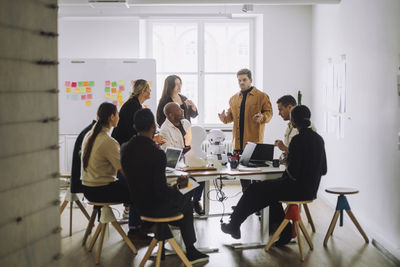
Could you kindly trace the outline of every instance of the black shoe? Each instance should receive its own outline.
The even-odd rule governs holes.
[[[280,236],[279,240],[274,243],[275,246],[277,247],[281,247],[286,245],[291,242],[292,236],[292,225],[293,224],[289,223],[288,224],[283,231]]]
[[[201,252],[194,248],[187,251],[186,255],[191,264],[197,264],[195,263],[205,262],[209,260],[209,256],[206,254],[201,253]]]
[[[205,212],[202,207],[200,202],[198,201],[194,201],[193,203],[192,201],[194,211],[199,215],[201,216],[205,215]]]
[[[239,229],[234,229],[231,224],[222,223],[221,226],[221,230],[225,233],[229,234],[235,239],[240,239],[241,237],[240,227]]]

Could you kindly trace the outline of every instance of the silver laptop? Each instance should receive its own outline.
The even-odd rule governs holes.
[[[167,161],[166,168],[166,172],[171,172],[175,171],[175,169],[180,159],[183,149],[170,147],[167,147],[165,152],[166,154]]]

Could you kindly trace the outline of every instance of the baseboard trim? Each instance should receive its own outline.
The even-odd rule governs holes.
[[[388,250],[380,243],[375,239],[372,239],[372,245],[386,257],[391,261],[397,266],[400,266],[400,260],[393,254]]]

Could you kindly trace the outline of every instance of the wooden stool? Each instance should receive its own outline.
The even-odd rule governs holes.
[[[66,193],[64,200],[61,206],[60,207],[60,216],[69,202],[70,204],[70,219],[69,236],[72,236],[72,215],[73,203],[75,202],[78,206],[87,219],[90,220],[89,214],[88,214],[86,210],[83,206],[78,197],[77,194],[69,192],[71,191],[69,189]]]
[[[337,220],[340,214],[340,226],[343,227],[343,210],[345,210],[348,215],[355,225],[363,237],[366,243],[369,243],[369,240],[365,233],[356,219],[351,210],[345,195],[348,194],[357,194],[359,191],[353,188],[346,188],[338,187],[336,188],[329,188],[325,189],[326,192],[339,195],[337,201],[336,210],[333,217],[324,240],[324,246],[327,246],[327,242],[329,238],[333,233]]]
[[[304,261],[303,249],[301,241],[300,229],[301,230],[311,250],[313,250],[313,244],[309,235],[301,219],[299,209],[299,205],[304,204],[312,203],[312,199],[307,201],[279,201],[288,205],[286,211],[285,217],[283,221],[275,232],[272,236],[269,241],[265,247],[265,251],[269,251],[269,250],[273,243],[278,237],[284,229],[291,219],[295,231],[293,231],[293,237],[295,237],[297,232],[298,245],[300,252],[301,257],[301,261]]]
[[[93,248],[96,241],[100,233],[101,233],[100,237],[100,241],[97,249],[96,260],[96,264],[99,264],[102,247],[104,239],[105,231],[108,223],[111,223],[121,236],[130,248],[134,254],[137,254],[137,250],[131,241],[127,236],[121,227],[116,220],[112,210],[109,206],[112,205],[118,205],[122,203],[104,203],[90,202],[91,205],[98,206],[102,206],[102,210],[101,214],[100,221],[94,235],[91,240],[88,250],[90,252]]]
[[[164,244],[165,240],[167,240],[180,258],[187,267],[192,266],[192,265],[189,261],[179,245],[176,242],[169,228],[168,223],[169,222],[180,220],[184,217],[182,213],[180,213],[172,217],[156,218],[141,216],[141,220],[144,221],[153,222],[157,224],[157,228],[156,233],[150,244],[148,249],[146,253],[139,266],[143,267],[149,258],[153,250],[158,242],[158,249],[156,261],[156,267],[159,267],[162,259],[164,260],[165,257],[164,252]]]

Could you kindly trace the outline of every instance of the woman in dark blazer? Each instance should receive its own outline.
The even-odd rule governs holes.
[[[184,111],[184,115],[185,119],[189,120],[193,118],[197,117],[198,113],[196,105],[190,100],[186,97],[180,94],[182,85],[182,81],[180,77],[176,75],[169,75],[165,80],[163,92],[157,110],[157,123],[160,127],[164,122],[166,118],[163,110],[165,105],[170,102],[174,102],[180,105],[180,106]]]

